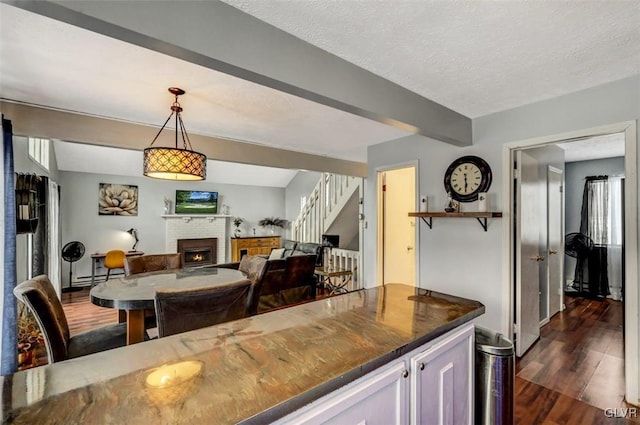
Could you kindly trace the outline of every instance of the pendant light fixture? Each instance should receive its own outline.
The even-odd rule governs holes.
[[[178,101],[178,96],[185,94],[184,90],[175,87],[171,87],[167,90],[175,96],[175,100],[171,107],[171,113],[151,143],[150,147],[144,149],[143,158],[143,174],[148,177],[169,180],[181,180],[191,181],[204,180],[206,177],[206,156],[193,150],[182,120],[181,113],[183,110]],[[171,118],[175,113],[175,143],[174,147],[152,147],[155,142]],[[178,148],[178,135],[179,131],[182,138],[182,148]]]

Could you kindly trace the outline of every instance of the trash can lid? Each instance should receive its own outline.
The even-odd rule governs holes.
[[[494,331],[476,326],[476,330],[475,334],[476,340],[476,349],[479,351],[500,356],[510,356],[514,354],[514,347],[512,342],[503,335]]]

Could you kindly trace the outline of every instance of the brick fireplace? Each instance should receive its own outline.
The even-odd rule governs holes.
[[[217,263],[217,248],[218,238],[200,238],[196,239],[177,239],[177,249],[181,256],[183,267],[190,267],[208,265]]]
[[[164,215],[165,223],[165,252],[169,253],[174,252],[178,252],[178,240],[189,240],[212,239],[216,241],[215,248],[211,253],[213,264],[224,263],[228,260],[226,259],[227,251],[227,243],[228,239],[227,235],[228,221],[229,216],[208,216]],[[203,253],[193,252],[194,255],[203,255]]]

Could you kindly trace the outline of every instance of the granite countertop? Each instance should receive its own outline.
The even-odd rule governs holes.
[[[3,423],[37,424],[183,424],[204,423],[227,424],[264,424],[283,416],[484,313],[484,306],[478,302],[399,284],[388,285],[350,293],[207,328],[28,370],[1,379]],[[157,390],[145,386],[146,377],[157,367],[185,360],[194,360],[203,366],[199,376],[170,389]]]

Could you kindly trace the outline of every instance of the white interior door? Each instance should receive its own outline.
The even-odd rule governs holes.
[[[538,262],[545,258],[540,255],[539,248],[540,221],[538,208],[540,199],[538,161],[530,155],[522,151],[516,151],[518,175],[515,186],[516,194],[516,224],[515,258],[516,282],[515,294],[516,316],[516,353],[518,357],[522,356],[533,343],[539,338],[540,318],[539,267]]]
[[[563,309],[563,277],[564,273],[563,222],[563,193],[562,189],[563,181],[563,171],[549,166],[547,176],[547,207],[548,244],[547,251],[548,259],[547,263],[548,277],[548,305],[549,319],[558,312]]]
[[[382,188],[383,208],[383,283],[400,283],[415,286],[415,220],[409,217],[408,213],[416,210],[415,167],[405,167],[384,172],[384,183]]]

